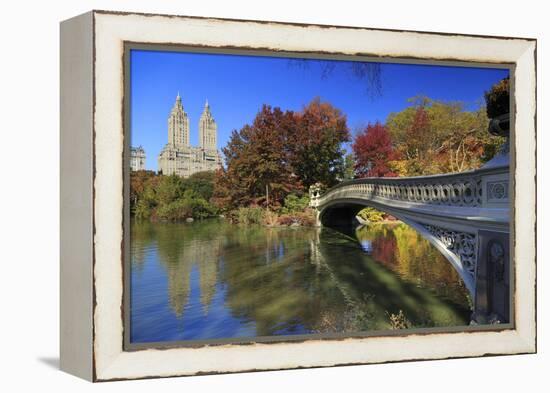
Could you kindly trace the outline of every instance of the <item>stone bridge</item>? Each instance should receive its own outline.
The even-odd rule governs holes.
[[[392,215],[415,229],[441,252],[457,271],[471,295],[474,311],[471,319],[478,323],[510,322],[510,240],[510,224],[509,165],[502,165],[461,173],[405,178],[367,178],[343,182],[321,194],[319,187],[312,187],[310,191],[310,206],[316,209],[319,224],[336,229],[357,225],[356,214],[365,207],[369,206]]]

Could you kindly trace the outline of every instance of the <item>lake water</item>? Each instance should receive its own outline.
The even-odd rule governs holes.
[[[137,343],[291,335],[342,332],[350,333],[412,327],[435,327],[468,325],[471,312],[467,291],[456,272],[438,251],[406,224],[381,224],[359,227],[352,238],[327,228],[273,228],[233,225],[221,220],[206,220],[192,223],[165,223],[131,222],[130,342]]]

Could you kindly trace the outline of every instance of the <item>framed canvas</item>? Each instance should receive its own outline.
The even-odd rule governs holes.
[[[536,128],[536,39],[497,37],[114,12],[94,11],[61,22],[61,369],[86,379],[98,381],[528,353],[536,352]]]

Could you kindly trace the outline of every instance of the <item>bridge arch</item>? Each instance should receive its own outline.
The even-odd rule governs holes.
[[[320,225],[337,230],[354,225],[357,221],[355,217],[364,207],[371,207],[393,216],[413,229],[432,244],[446,259],[457,272],[473,299],[475,295],[475,266],[472,264],[467,265],[461,260],[460,255],[455,253],[450,250],[443,240],[439,238],[431,232],[423,225],[407,217],[397,210],[373,202],[368,200],[356,199],[345,199],[326,204],[318,213],[318,220]],[[475,248],[473,244],[465,242],[466,247],[469,247],[468,254],[470,254],[470,259],[474,259]],[[474,239],[475,234],[465,235],[470,240]]]
[[[334,227],[349,225],[362,207],[369,206],[392,215],[412,227],[440,251],[460,275],[474,300],[474,318],[477,322],[487,320],[508,321],[510,313],[510,240],[510,196],[509,167],[503,164],[460,173],[404,178],[366,178],[343,182],[321,194],[319,186],[312,186],[310,190],[310,206],[316,210],[319,224]]]

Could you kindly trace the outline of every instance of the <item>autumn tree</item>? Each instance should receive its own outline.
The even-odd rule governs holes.
[[[389,133],[385,126],[378,122],[374,124],[370,124],[355,136],[352,148],[355,160],[355,171],[357,177],[392,177],[398,175],[391,169],[391,162],[397,159],[398,155],[392,144],[391,138]]]
[[[133,211],[138,201],[139,196],[144,192],[148,181],[155,176],[155,172],[148,170],[141,170],[137,171],[130,171],[130,206],[132,211]]]
[[[346,170],[345,153],[342,144],[350,140],[345,116],[329,103],[315,99],[300,112],[283,111],[279,108],[274,108],[264,105],[251,124],[233,132],[228,143],[222,150],[225,156],[226,166],[217,172],[213,199],[218,206],[230,209],[255,205],[279,207],[289,193],[304,194],[310,185],[319,182],[329,187],[344,179]]]
[[[395,164],[400,168],[399,174],[409,176],[426,175],[439,173],[458,172],[478,168],[491,158],[503,142],[502,138],[491,136],[487,131],[488,120],[483,105],[473,111],[466,110],[463,102],[448,102],[433,100],[426,97],[415,97],[410,100],[412,105],[399,112],[390,114],[387,119],[386,124],[393,142],[401,154],[401,161]]]
[[[225,156],[226,167],[217,172],[214,194],[214,200],[220,205],[234,208],[240,206],[248,206],[252,204],[266,205],[269,196],[269,204],[280,205],[288,193],[301,189],[302,187],[290,164],[289,141],[288,137],[295,129],[295,120],[294,113],[264,105],[253,121],[252,125],[246,125],[240,130],[233,131],[229,141],[222,150]]]
[[[318,182],[328,187],[333,186],[345,177],[346,168],[345,153],[342,144],[351,140],[345,117],[341,111],[327,102],[322,102],[319,98],[315,98],[300,112],[294,114],[296,127],[289,135],[289,142],[288,146],[292,169],[306,189],[313,184]]]

